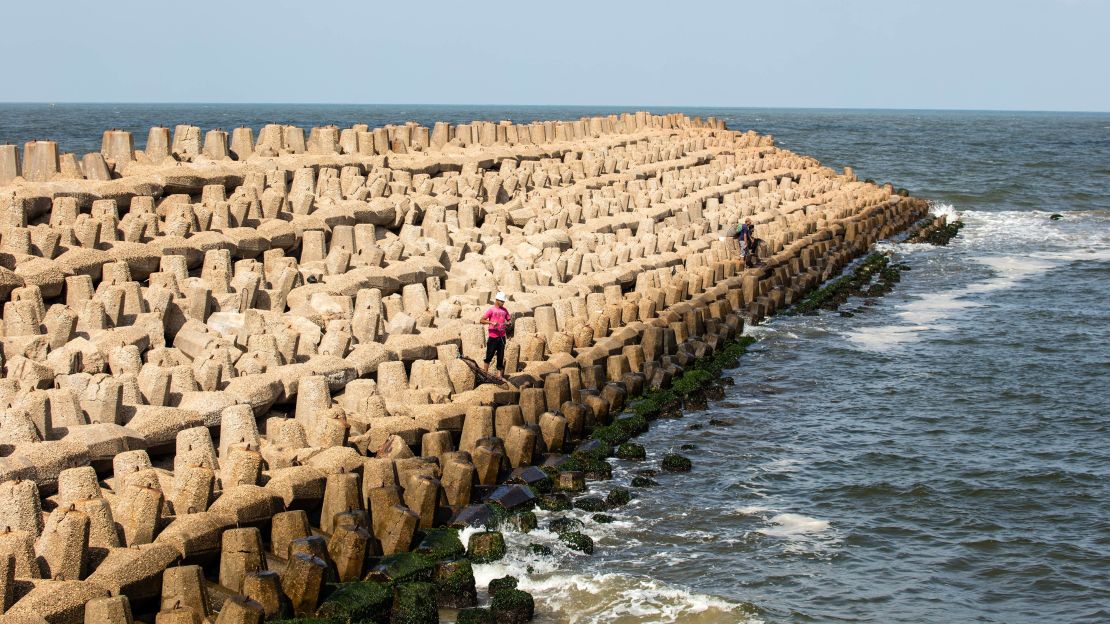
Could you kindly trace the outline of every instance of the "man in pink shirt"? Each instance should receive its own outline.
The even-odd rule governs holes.
[[[500,376],[504,376],[504,354],[507,332],[510,316],[505,306],[506,296],[503,292],[498,292],[495,297],[494,306],[488,309],[481,318],[480,323],[488,326],[488,336],[484,361],[483,371],[488,372],[489,366],[495,355],[497,360],[497,371]]]

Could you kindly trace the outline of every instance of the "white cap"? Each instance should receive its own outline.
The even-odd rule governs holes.
[[[508,299],[507,298],[504,292],[498,292],[495,296],[495,300],[498,301],[504,302]]]

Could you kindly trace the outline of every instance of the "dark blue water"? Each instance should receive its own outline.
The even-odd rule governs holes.
[[[762,340],[733,375],[737,383],[724,402],[682,420],[658,422],[640,440],[649,448],[649,466],[663,453],[689,443],[696,470],[684,476],[660,476],[661,487],[642,491],[614,524],[598,524],[580,513],[599,546],[593,558],[567,551],[546,531],[510,536],[514,555],[500,564],[477,566],[480,583],[510,571],[525,576],[521,586],[536,592],[540,622],[632,622],[1107,622],[1110,613],[1110,295],[1110,114],[704,109],[683,109],[687,114],[725,118],[730,127],[774,134],[780,145],[837,166],[852,165],[860,177],[895,183],[962,215],[968,225],[950,247],[887,246],[911,268],[893,293],[879,300],[851,302],[857,316],[780,317],[750,331]],[[50,137],[75,153],[99,149],[100,132],[110,126],[131,129],[141,145],[149,126],[191,123],[204,128],[289,123],[305,126],[510,119],[519,122],[617,112],[606,108],[126,105],[0,105],[0,143]],[[551,543],[556,557],[532,557],[520,553],[527,542]],[[638,464],[621,463],[616,482],[626,481]]]

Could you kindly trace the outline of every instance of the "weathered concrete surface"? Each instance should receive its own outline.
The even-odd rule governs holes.
[[[311,612],[322,582],[361,575],[358,559],[412,549],[415,535],[472,502],[474,487],[499,483],[510,471],[567,449],[641,386],[670,379],[679,367],[818,285],[879,239],[903,229],[924,215],[925,205],[775,146],[771,137],[730,131],[717,121],[638,113],[565,122],[335,128],[265,127],[260,133],[154,128],[143,152],[125,131],[106,131],[103,149],[74,165],[49,142],[29,143],[20,163],[14,150],[0,150],[0,298],[3,310],[0,453],[0,555],[12,557],[15,613],[51,605],[50,621],[80,621],[81,601],[122,594],[138,605],[162,599],[163,619],[206,617],[204,578],[162,575],[172,562],[214,563],[221,592],[246,592],[271,611],[278,602],[257,581],[276,566],[295,611]],[[485,337],[477,318],[497,291],[507,292],[516,330],[506,349],[508,373],[523,389],[481,384],[457,356],[482,357]],[[765,244],[762,267],[746,270],[729,235],[743,218],[751,218]]]

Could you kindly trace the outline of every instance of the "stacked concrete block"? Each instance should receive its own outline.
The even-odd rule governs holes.
[[[719,120],[632,113],[559,122],[320,127],[269,125],[261,129],[152,128],[141,153],[125,131],[106,131],[101,151],[75,162],[47,140],[0,148],[0,245],[12,261],[0,269],[4,377],[0,382],[0,581],[9,561],[14,581],[54,579],[13,604],[24,610],[71,586],[113,621],[160,600],[157,621],[212,618],[208,584],[237,595],[225,621],[313,612],[326,582],[361,578],[369,558],[411,550],[419,532],[443,523],[518,469],[566,452],[646,388],[664,386],[689,362],[735,336],[745,320],[765,318],[830,277],[874,243],[921,218],[925,205],[775,146],[770,137],[727,130]],[[515,387],[482,384],[460,356],[482,360],[486,333],[478,320],[497,292],[506,292],[515,332],[507,343],[505,372]],[[751,218],[765,243],[763,268],[745,269],[728,235],[743,218]]]

